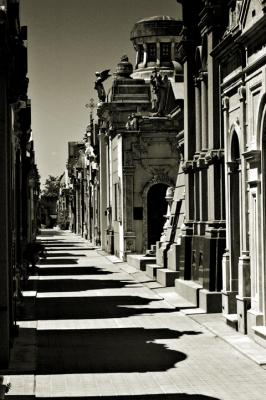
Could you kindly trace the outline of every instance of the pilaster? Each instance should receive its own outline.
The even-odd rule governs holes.
[[[107,179],[106,152],[106,148],[105,131],[104,129],[100,129],[99,137],[99,141],[100,161],[101,159],[100,166],[100,207],[101,223],[100,227],[101,233],[101,244],[104,249],[106,241],[107,219],[107,191],[108,193],[107,186]]]
[[[134,178],[135,166],[123,166],[123,211],[124,209],[123,215],[124,219],[123,223],[124,229],[124,242],[125,256],[129,253],[134,253],[136,248],[136,238],[134,230],[133,221],[133,216],[134,194]]]
[[[195,123],[196,137],[196,153],[199,154],[201,150],[202,146],[201,135],[202,124],[201,113],[202,113],[201,106],[201,97],[200,80],[197,78],[194,79],[195,89],[195,111],[196,119]]]
[[[201,141],[201,149],[204,153],[208,148],[208,96],[207,79],[208,75],[207,72],[202,72],[200,76],[201,84],[201,110],[202,114],[201,119],[201,132],[202,136]]]

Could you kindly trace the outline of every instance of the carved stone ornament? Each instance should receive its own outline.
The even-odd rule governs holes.
[[[126,124],[126,129],[129,130],[134,131],[138,131],[139,129],[139,123],[143,116],[133,113],[128,116],[128,120]]]
[[[222,102],[222,106],[224,110],[230,109],[229,108],[229,103],[230,105],[229,98],[230,97],[226,96],[224,98],[223,96]]]
[[[186,160],[188,161],[184,161],[182,167],[182,171],[183,169],[184,173],[188,173],[192,170],[193,166],[193,161],[191,160]]]
[[[261,162],[261,152],[260,150],[252,149],[253,150],[249,150],[243,153],[243,155],[247,162],[249,163],[250,167],[255,166],[253,165],[260,164]]]
[[[238,90],[238,93],[240,101],[244,101],[246,98],[246,87],[244,86],[240,86]]]
[[[214,163],[219,161],[223,159],[224,157],[224,150],[222,149],[215,149],[207,152],[205,156],[205,160],[206,164],[211,165],[209,164],[214,164]]]
[[[154,184],[163,182],[164,183],[171,184],[171,180],[169,176],[168,177],[168,172],[166,171],[162,168],[154,168],[150,170],[151,174],[153,175],[151,180],[150,182]]]

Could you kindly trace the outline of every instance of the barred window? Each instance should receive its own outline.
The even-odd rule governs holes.
[[[156,61],[157,54],[156,47],[156,43],[150,43],[150,45],[149,43],[147,47],[148,53],[148,61]]]
[[[171,61],[171,43],[161,43],[160,46],[161,56],[161,60],[164,61]]]

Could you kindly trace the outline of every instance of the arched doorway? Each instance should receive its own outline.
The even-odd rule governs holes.
[[[233,131],[231,143],[230,187],[229,196],[230,194],[230,245],[231,263],[232,285],[232,291],[238,291],[238,265],[240,254],[240,225],[241,221],[240,212],[241,209],[240,204],[240,149],[238,137],[237,133]]]
[[[147,227],[148,239],[147,241],[149,249],[151,245],[155,244],[160,238],[163,230],[163,226],[165,222],[165,215],[167,211],[167,203],[165,199],[166,191],[169,185],[162,183],[158,183],[152,186],[151,186],[147,194]]]

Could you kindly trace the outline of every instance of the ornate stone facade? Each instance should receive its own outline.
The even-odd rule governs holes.
[[[226,317],[231,319],[235,317],[238,329],[242,332],[251,335],[259,342],[266,338],[266,290],[265,281],[266,277],[265,242],[264,238],[265,224],[265,136],[266,119],[265,115],[266,109],[265,94],[266,90],[265,69],[266,54],[265,45],[266,10],[264,1],[244,1],[232,1],[228,7],[229,23],[221,40],[214,50],[213,55],[220,65],[223,121],[223,130],[225,158],[226,216],[227,221],[226,238],[226,251],[223,258],[223,311]]]
[[[184,159],[182,163],[183,175],[178,176],[179,182],[185,181],[185,206],[182,212],[173,201],[172,211],[173,221],[166,243],[157,250],[157,262],[164,267],[172,268],[180,274],[175,283],[178,292],[206,312],[222,311],[228,323],[234,324],[239,331],[247,333],[260,343],[265,345],[266,332],[265,245],[264,241],[265,221],[265,137],[265,34],[265,1],[248,0],[223,2],[219,0],[204,2],[182,0],[184,24],[182,39],[176,49],[184,67],[185,94],[184,111]],[[180,186],[177,183],[174,198],[180,198]],[[163,259],[159,252],[164,249]],[[170,237],[175,238],[171,245]]]
[[[20,26],[19,13],[19,1],[8,1],[1,1],[0,16],[0,138],[1,142],[0,151],[0,185],[1,189],[0,210],[0,223],[1,229],[0,254],[0,367],[4,368],[8,365],[10,352],[14,337],[18,330],[16,323],[18,308],[23,305],[22,289],[26,271],[23,261],[23,253],[27,245],[35,240],[38,227],[38,215],[37,211],[39,191],[39,177],[34,158],[34,148],[31,133],[31,103],[27,95],[28,80],[27,75],[27,51],[26,47],[27,35],[27,28]]]
[[[167,187],[174,185],[175,177],[178,170],[178,153],[176,135],[179,126],[182,122],[175,112],[172,116],[171,112],[181,107],[183,94],[181,90],[177,97],[174,90],[180,83],[180,65],[175,61],[174,46],[177,41],[181,26],[180,21],[176,21],[167,17],[156,17],[136,23],[131,34],[131,39],[137,51],[137,61],[134,72],[130,77],[132,70],[128,65],[128,60],[124,57],[118,65],[111,91],[109,101],[102,103],[98,106],[98,111],[100,134],[100,179],[102,199],[101,204],[102,227],[101,232],[103,249],[112,253],[125,260],[128,253],[145,253],[152,244],[159,240],[164,223],[164,215],[167,209],[167,204],[164,199]],[[152,73],[156,74],[155,82],[151,82]],[[157,210],[153,209],[157,203]]]

